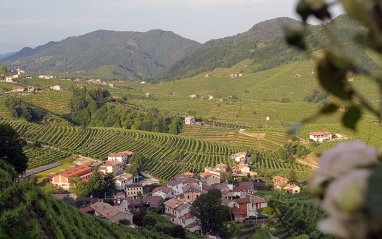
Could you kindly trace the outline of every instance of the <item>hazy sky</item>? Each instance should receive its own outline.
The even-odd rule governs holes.
[[[153,29],[160,29],[174,32],[184,37],[203,43],[209,40],[237,34],[246,31],[258,22],[282,16],[297,18],[293,10],[298,0],[64,0],[18,0],[2,2],[2,10],[0,16],[0,30],[1,42],[37,46],[52,41],[58,41],[71,36],[76,36],[100,29],[124,31],[147,31]]]

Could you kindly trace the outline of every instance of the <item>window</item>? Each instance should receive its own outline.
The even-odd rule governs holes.
[[[242,209],[244,209],[244,205],[242,205]]]

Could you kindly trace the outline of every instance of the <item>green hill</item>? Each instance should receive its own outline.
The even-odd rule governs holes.
[[[33,72],[73,72],[96,69],[106,65],[113,65],[118,66],[135,75],[144,78],[150,77],[167,68],[184,54],[188,50],[197,47],[200,43],[180,37],[172,32],[157,30],[152,30],[144,33],[138,32],[123,32],[100,30],[79,36],[68,38],[59,42],[46,44],[35,49],[24,49],[8,58],[3,59],[4,64],[10,65],[16,61],[28,71]]]
[[[73,238],[163,238],[171,238],[171,236],[144,227],[134,228],[125,227],[120,224],[111,223],[93,216],[83,213],[77,209],[64,203],[63,201],[55,200],[52,196],[45,193],[38,187],[30,184],[29,180],[25,180],[21,183],[15,183],[14,179],[16,175],[12,168],[7,164],[0,160],[0,238],[8,239],[27,238],[58,238],[62,239]],[[196,238],[198,236],[187,232],[186,238]],[[163,223],[171,223],[167,221]]]
[[[162,72],[159,78],[163,80],[169,80],[189,78],[203,72],[210,72],[217,68],[229,68],[246,59],[251,59],[252,72],[270,69],[292,61],[304,60],[308,60],[309,56],[303,54],[297,50],[288,46],[285,42],[283,28],[285,26],[294,27],[298,25],[299,21],[288,18],[276,18],[276,19],[265,21],[257,24],[246,32],[230,37],[210,41],[191,51],[186,54],[169,68]],[[341,15],[326,25],[339,40],[339,44],[343,46],[359,62],[371,69],[375,69],[377,66],[373,60],[369,57],[364,48],[355,46],[352,36],[363,29],[359,25],[349,19],[346,15]],[[321,25],[308,25],[309,30],[308,43],[313,51],[319,49],[327,40],[325,32]]]

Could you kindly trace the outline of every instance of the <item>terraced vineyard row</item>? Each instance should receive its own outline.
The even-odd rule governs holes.
[[[62,152],[62,151],[50,148],[36,148],[35,150],[31,150],[25,153],[28,159],[28,170],[43,166],[49,164],[59,161],[66,158],[70,156],[70,154],[68,153]]]
[[[253,148],[242,146],[233,146],[213,141],[208,141],[187,137],[157,133],[111,128],[96,128],[82,129],[78,127],[58,127],[46,125],[40,125],[22,122],[12,122],[11,124],[26,140],[31,141],[37,140],[69,152],[103,160],[105,160],[110,152],[118,152],[126,150],[135,152],[143,156],[148,159],[143,166],[154,176],[166,180],[179,173],[184,169],[196,173],[203,171],[205,166],[214,166],[219,163],[223,163],[232,167],[233,163],[229,158],[229,154],[245,151],[251,154],[259,154],[265,160],[270,157],[271,153],[258,151]],[[295,169],[301,171],[306,171],[305,165]],[[284,163],[282,168],[290,168],[291,166]]]

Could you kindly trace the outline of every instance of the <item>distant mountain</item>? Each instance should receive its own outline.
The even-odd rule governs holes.
[[[32,45],[20,44],[5,42],[0,42],[0,56],[3,55],[8,54],[14,52],[20,51],[22,48],[27,47],[32,47]]]
[[[14,52],[9,52],[11,53],[1,54],[0,55],[0,60],[7,58],[14,54]]]
[[[112,65],[120,67],[131,73],[143,78],[151,77],[168,67],[181,57],[183,56],[185,52],[200,45],[199,43],[184,38],[171,32],[159,30],[152,30],[144,33],[138,32],[123,32],[100,30],[80,36],[68,38],[59,42],[51,42],[33,49],[26,48],[7,58],[3,59],[1,64],[12,64],[17,60],[27,71],[38,72],[44,72],[49,71],[57,73],[85,71],[99,68],[106,65]]]
[[[276,18],[276,19],[265,21],[257,24],[246,32],[230,37],[209,41],[197,48],[189,52],[170,67],[161,73],[158,79],[165,80],[173,80],[191,77],[203,72],[207,72],[212,71],[217,68],[229,68],[246,59],[252,59],[253,71],[260,71],[279,66],[290,61],[305,60],[310,57],[285,44],[283,26],[295,26],[299,24],[299,21],[288,18]],[[346,15],[342,15],[328,23],[340,42],[357,61],[370,68],[373,68],[377,66],[373,60],[369,57],[364,48],[355,46],[353,36],[362,29],[359,25],[351,21]],[[310,25],[309,28],[308,43],[313,50],[318,50],[321,45],[327,41],[326,34],[320,25]]]

